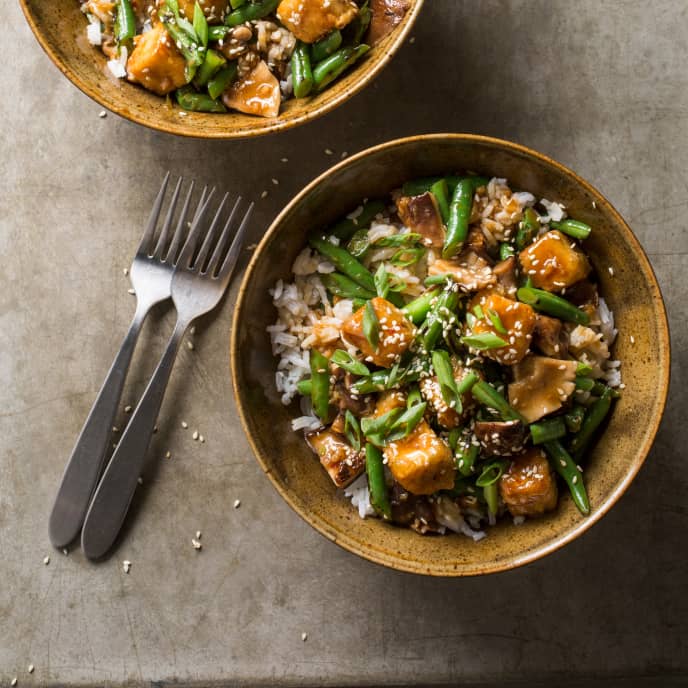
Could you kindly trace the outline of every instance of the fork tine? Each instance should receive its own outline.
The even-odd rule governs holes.
[[[212,277],[216,272],[219,265],[226,245],[230,235],[230,226],[233,224],[236,213],[241,202],[241,196],[239,196],[236,201],[225,224],[212,256],[209,262],[206,272]]]
[[[204,265],[209,254],[217,232],[217,228],[220,222],[220,218],[228,198],[229,194],[225,193],[217,209],[211,224],[207,231],[200,250],[197,255],[194,262],[194,267],[200,272],[204,272]]]
[[[162,259],[164,247],[166,243],[169,232],[174,216],[183,178],[179,177],[176,185],[169,205],[167,211],[159,237],[151,257]]]
[[[245,232],[255,204],[252,201],[235,235],[227,255],[217,277],[226,285],[228,283],[238,259],[243,243],[243,236]]]
[[[177,268],[189,268],[199,237],[201,230],[201,225],[207,211],[210,202],[215,192],[214,186],[203,202],[199,207],[196,212],[193,220],[185,243],[183,247],[177,263]]]
[[[184,203],[180,214],[177,223],[170,245],[164,257],[164,261],[174,266],[181,244],[185,225],[189,207],[195,184],[192,180],[188,189]],[[205,195],[205,188],[199,201],[199,205],[203,202]]]
[[[167,171],[164,178],[150,214],[147,225],[136,253],[144,253],[148,255],[157,223],[171,172]]]

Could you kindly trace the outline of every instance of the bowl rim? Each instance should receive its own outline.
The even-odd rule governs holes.
[[[391,140],[368,148],[337,163],[315,178],[293,197],[273,221],[256,248],[242,278],[232,320],[230,351],[230,362],[233,393],[243,429],[255,458],[279,494],[296,513],[319,533],[344,549],[372,562],[398,571],[438,577],[467,577],[511,570],[535,561],[555,552],[587,531],[611,510],[626,491],[644,463],[656,437],[667,404],[671,364],[671,346],[666,308],[657,278],[645,251],[629,226],[604,195],[572,170],[548,156],[520,144],[490,136],[452,133],[434,133],[417,135]],[[665,354],[666,362],[660,382],[660,395],[646,440],[638,449],[637,457],[624,476],[599,507],[567,532],[542,545],[510,559],[467,570],[433,570],[431,566],[421,567],[400,557],[380,555],[374,549],[360,550],[318,523],[307,510],[299,505],[274,477],[249,430],[248,414],[238,390],[239,331],[245,297],[249,290],[253,274],[263,249],[277,233],[282,222],[303,199],[332,174],[374,153],[410,143],[429,141],[475,143],[484,144],[535,158],[538,162],[551,166],[581,186],[616,220],[625,232],[631,248],[638,256],[653,293],[653,303],[656,309],[659,334],[658,349]]]
[[[282,120],[280,115],[275,119],[267,119],[256,116],[256,121],[265,123],[255,129],[247,129],[199,133],[185,127],[181,121],[177,124],[161,122],[156,119],[149,120],[128,109],[116,109],[108,100],[100,89],[94,88],[67,67],[39,29],[38,23],[28,5],[28,0],[19,0],[19,4],[35,38],[52,62],[67,79],[83,93],[104,108],[131,122],[156,131],[192,139],[223,140],[242,140],[282,132],[315,120],[332,111],[359,93],[380,74],[401,47],[413,28],[425,0],[415,0],[404,20],[404,24],[389,45],[384,47],[384,51],[378,62],[359,79],[354,80],[350,87],[312,110],[307,110],[301,115]]]

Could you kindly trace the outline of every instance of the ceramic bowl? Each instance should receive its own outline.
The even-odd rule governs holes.
[[[166,100],[136,85],[112,77],[106,67],[106,59],[99,49],[89,44],[86,38],[87,19],[80,11],[78,0],[19,0],[26,18],[40,44],[63,74],[82,91],[104,107],[132,121],[159,131],[190,137],[217,139],[246,138],[285,130],[312,120],[332,110],[360,91],[377,76],[399,48],[409,33],[424,0],[408,0],[409,7],[402,21],[353,68],[348,73],[319,95],[303,99],[286,101],[278,117],[269,119],[239,113],[211,114],[190,112],[184,117],[179,116],[179,108],[168,104]]]
[[[460,576],[492,573],[523,565],[558,549],[583,533],[611,509],[637,474],[653,442],[665,404],[668,389],[670,354],[667,320],[660,290],[645,252],[623,219],[601,194],[570,170],[541,154],[509,142],[477,136],[444,134],[413,137],[389,142],[367,150],[331,168],[301,191],[276,219],[255,251],[242,283],[234,316],[231,355],[234,392],[244,428],[260,465],[287,503],[320,533],[351,552],[394,569],[438,576]],[[328,225],[357,206],[362,198],[382,197],[408,179],[465,170],[508,179],[512,187],[564,203],[571,216],[590,224],[594,229],[585,246],[597,270],[603,295],[613,310],[620,334],[614,346],[613,356],[621,360],[626,386],[606,428],[586,462],[585,479],[593,511],[587,518],[580,515],[564,487],[557,510],[516,527],[508,518],[488,530],[488,537],[477,543],[463,536],[426,536],[373,519],[361,520],[351,504],[340,495],[303,440],[302,434],[290,431],[289,419],[300,415],[296,401],[291,407],[283,406],[273,384],[276,364],[265,328],[277,318],[267,290],[279,279],[290,280],[291,263],[305,244],[308,232]]]

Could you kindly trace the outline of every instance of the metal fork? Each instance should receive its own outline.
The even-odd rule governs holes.
[[[165,177],[155,201],[144,233],[130,269],[130,279],[137,298],[135,313],[125,338],[85,422],[64,472],[49,519],[49,534],[52,544],[57,547],[65,547],[76,538],[82,525],[88,506],[102,469],[117,408],[138,337],[144,321],[153,306],[171,297],[171,289],[175,260],[183,241],[184,227],[193,188],[191,183],[171,241],[170,232],[182,182],[181,177],[177,182],[157,240],[155,234],[169,180],[169,171]],[[205,201],[205,189],[198,204],[200,208]]]
[[[123,523],[140,476],[156,419],[159,412],[172,368],[185,332],[195,319],[213,309],[219,302],[229,283],[240,252],[243,236],[253,208],[252,203],[245,214],[223,261],[222,257],[228,242],[241,199],[238,198],[217,240],[216,235],[228,196],[226,193],[209,228],[202,237],[202,226],[208,205],[206,201],[194,221],[174,272],[172,283],[172,297],[177,313],[177,323],[160,362],[124,433],[101,479],[86,516],[81,535],[82,550],[89,559],[101,558],[112,546]],[[201,249],[195,252],[202,239]]]

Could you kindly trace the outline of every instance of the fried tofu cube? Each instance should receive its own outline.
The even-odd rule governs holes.
[[[475,324],[472,328],[472,335],[491,333],[496,335],[508,343],[503,347],[481,350],[482,354],[504,365],[513,365],[522,360],[528,352],[537,317],[531,306],[502,296],[496,292],[482,292],[474,297],[469,304],[469,309],[472,313],[478,304],[482,310],[484,317],[477,319]],[[490,318],[489,313],[496,314],[507,334],[500,332]]]
[[[363,452],[358,452],[347,442],[345,438],[330,429],[326,429],[306,434],[307,442],[316,455],[332,480],[337,487],[345,487],[365,470],[365,460]]]
[[[379,393],[377,399],[374,411],[373,416],[377,418],[397,408],[404,408],[406,405],[406,394],[397,390],[387,390]]]
[[[281,100],[279,82],[264,61],[260,61],[254,69],[242,78],[237,81],[223,94],[222,98],[225,105],[230,108],[244,113],[266,117],[278,117]]]
[[[228,0],[198,0],[200,6],[209,24],[216,24],[223,23],[228,7]],[[194,9],[196,0],[179,0],[179,5],[180,13],[184,15],[189,21],[193,21]]]
[[[359,309],[345,321],[342,327],[342,337],[349,343],[357,347],[363,354],[366,359],[381,367],[391,367],[409,347],[413,340],[415,334],[415,330],[411,322],[407,319],[402,311],[385,299],[377,297],[370,301],[379,322],[379,340],[377,346],[373,347],[366,337],[363,331],[363,322],[365,307]]]
[[[393,477],[404,488],[415,495],[427,495],[442,489],[450,489],[454,486],[455,470],[453,454],[448,445],[436,435],[425,420],[421,420],[409,436],[401,440],[391,442],[384,448],[383,453]]]
[[[276,13],[281,23],[293,33],[296,38],[306,43],[313,43],[335,29],[341,29],[348,25],[358,14],[358,6],[351,0],[282,0],[278,6]]]
[[[163,25],[159,22],[149,31],[140,35],[135,38],[135,46],[127,62],[127,74],[129,80],[140,84],[145,88],[159,95],[165,95],[186,84],[186,61]]]
[[[524,273],[531,279],[533,286],[552,292],[558,291],[583,279],[590,273],[591,267],[586,256],[574,243],[560,232],[555,230],[548,232],[518,254]]]
[[[558,493],[555,476],[544,452],[539,448],[533,447],[513,459],[509,467],[500,478],[499,485],[500,494],[510,513],[514,516],[536,517],[554,509],[557,503]]]
[[[428,192],[415,196],[402,196],[398,198],[396,203],[398,213],[404,225],[412,231],[421,235],[423,243],[431,247],[441,249],[445,239],[445,231],[438,204],[434,195]]]

